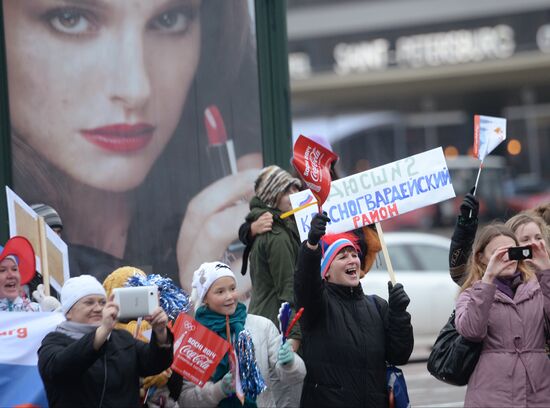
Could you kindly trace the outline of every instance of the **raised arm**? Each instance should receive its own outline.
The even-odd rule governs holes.
[[[302,326],[306,327],[310,327],[314,325],[323,306],[322,300],[323,288],[320,270],[320,266],[322,254],[319,244],[321,237],[325,234],[327,222],[330,220],[326,214],[315,214],[311,222],[311,228],[308,236],[308,240],[303,242],[300,248],[294,278],[294,293],[296,300],[296,309],[304,307],[304,311],[301,321]]]
[[[60,334],[52,333],[45,337],[38,352],[39,359],[38,363],[41,374],[48,378],[57,378],[63,375],[78,376],[85,372],[96,360],[104,354],[107,340],[115,326],[116,322],[116,317],[119,309],[117,304],[114,301],[114,295],[112,295],[102,311],[102,318],[100,326],[95,330],[85,335],[78,340],[68,345],[65,344]]]
[[[170,367],[173,359],[173,336],[171,332],[166,326],[168,321],[168,317],[162,308],[158,307],[148,319],[152,327],[152,332],[151,341],[147,344],[135,339],[138,358],[138,364],[140,376],[144,377],[157,374]]]
[[[479,204],[472,191],[465,196],[460,208],[460,215],[458,215],[454,231],[451,240],[451,244],[449,254],[449,265],[451,278],[459,285],[461,285],[466,275],[466,263],[472,249],[472,245],[477,231]]]

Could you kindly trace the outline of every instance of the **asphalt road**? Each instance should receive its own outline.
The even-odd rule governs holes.
[[[422,362],[416,362],[400,367],[403,370],[407,385],[411,406],[416,408],[425,407],[437,408],[454,407],[462,407],[464,403],[464,396],[466,391],[466,387],[451,386],[437,380],[428,373],[426,366],[426,361]]]

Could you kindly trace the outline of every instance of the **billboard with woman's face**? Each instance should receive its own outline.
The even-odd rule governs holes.
[[[253,182],[261,165],[261,141],[258,80],[255,44],[248,1],[239,0],[2,0],[3,7],[8,81],[14,190],[28,203],[45,203],[56,209],[64,222],[63,238],[69,245],[71,275],[92,274],[101,280],[118,266],[130,265],[171,277],[189,290],[193,271],[203,262],[217,259],[232,263],[236,271],[239,267],[237,232],[248,210],[247,202],[253,191]]]

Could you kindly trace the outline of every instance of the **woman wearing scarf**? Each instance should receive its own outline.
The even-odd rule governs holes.
[[[205,263],[194,273],[192,298],[197,307],[195,317],[197,321],[227,340],[226,327],[227,316],[229,321],[231,341],[236,348],[236,341],[239,337],[248,335],[252,342],[245,355],[239,354],[238,359],[250,358],[254,369],[249,373],[240,374],[247,376],[243,382],[253,382],[258,388],[255,393],[260,392],[262,382],[268,387],[256,397],[247,393],[244,407],[274,407],[275,403],[270,388],[270,377],[275,376],[283,383],[289,384],[303,381],[305,374],[305,366],[300,357],[293,352],[289,342],[281,344],[281,336],[273,323],[266,318],[247,313],[245,305],[239,302],[235,276],[228,266],[220,262]],[[216,369],[210,380],[201,388],[185,381],[179,401],[181,406],[204,407],[242,407],[241,403],[235,394],[235,380],[230,371],[228,355],[226,354]],[[247,377],[252,374],[254,378]]]
[[[56,330],[45,337],[38,352],[38,365],[40,374],[44,383],[50,407],[139,407],[139,378],[157,374],[168,368],[172,364],[173,350],[173,338],[166,326],[168,319],[166,314],[159,306],[151,316],[144,317],[152,326],[151,342],[147,344],[135,338],[128,331],[115,329],[117,321],[118,307],[112,296],[107,300],[104,288],[95,278],[88,274],[66,280],[61,292],[62,309],[67,320],[59,325]]]
[[[43,285],[39,285],[36,291],[33,292],[33,296],[40,302],[38,303],[32,302],[25,294],[21,286],[30,282],[35,275],[35,255],[31,243],[25,238],[20,236],[16,236],[8,240],[4,248],[0,254],[0,311],[19,312],[55,311],[59,306],[59,302],[54,297],[45,295],[43,289]]]
[[[458,332],[469,340],[483,343],[482,353],[468,384],[464,406],[473,407],[546,407],[550,406],[550,363],[545,352],[545,322],[550,316],[550,269],[538,271],[538,280],[533,271],[526,266],[525,261],[516,261],[508,259],[508,248],[518,246],[518,239],[511,229],[501,224],[492,224],[484,228],[477,234],[467,266],[468,273],[457,301],[455,324]],[[533,246],[538,258],[544,257],[538,246]],[[546,253],[546,268],[550,268]]]

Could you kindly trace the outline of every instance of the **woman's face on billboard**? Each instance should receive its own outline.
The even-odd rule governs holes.
[[[77,181],[99,189],[120,192],[129,190],[140,184],[170,139],[177,125],[198,64],[200,48],[199,0],[3,0],[6,35],[11,124],[14,133],[48,161]]]

